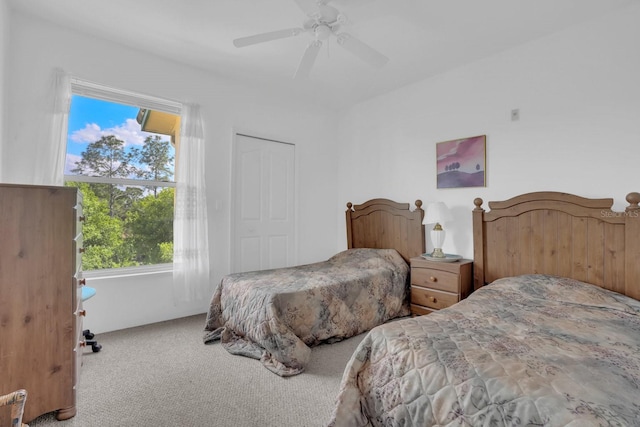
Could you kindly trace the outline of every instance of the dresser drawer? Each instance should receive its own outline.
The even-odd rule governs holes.
[[[412,304],[416,304],[435,309],[440,309],[448,307],[458,302],[459,298],[458,294],[454,294],[428,288],[424,288],[417,286],[411,286],[411,300]]]
[[[411,284],[455,293],[459,293],[459,282],[460,278],[458,274],[434,269],[422,268],[411,268]]]

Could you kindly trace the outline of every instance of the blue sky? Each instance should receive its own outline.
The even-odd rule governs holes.
[[[81,158],[81,154],[89,144],[98,140],[104,135],[114,135],[119,139],[125,142],[125,147],[142,146],[146,137],[154,134],[142,131],[135,118],[140,108],[96,99],[73,95],[70,109],[67,144],[67,152],[65,166],[65,174],[69,174],[71,169],[75,168],[75,162]],[[169,136],[161,135],[162,139],[169,140]]]

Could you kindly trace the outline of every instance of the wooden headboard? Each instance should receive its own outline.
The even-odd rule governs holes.
[[[473,214],[474,266],[474,289],[478,288],[499,278],[524,274],[549,274],[572,278],[599,286],[640,300],[640,193],[629,193],[626,198],[629,205],[623,212],[612,211],[613,199],[590,199],[560,192],[535,192],[517,196],[505,201],[489,202],[490,211],[486,212],[482,207],[482,199],[475,199]]]
[[[422,222],[424,215],[421,200],[416,200],[414,210],[410,210],[410,203],[399,203],[386,199],[379,198],[370,200],[362,204],[354,205],[351,202],[347,203],[346,219],[347,237],[348,248],[396,249],[409,264],[409,258],[425,254],[425,230]]]

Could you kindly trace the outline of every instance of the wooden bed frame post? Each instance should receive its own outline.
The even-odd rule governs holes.
[[[635,192],[627,194],[626,199],[629,205],[625,210],[625,294],[637,300],[640,300],[640,284],[636,282],[640,281],[640,259],[637,257],[640,253],[640,193]]]
[[[348,249],[352,249],[353,247],[353,237],[352,222],[351,217],[353,210],[353,204],[350,202],[347,203],[346,218],[346,223],[347,241]]]
[[[484,261],[480,262],[478,260],[484,260],[484,235],[483,216],[485,211],[481,206],[484,201],[480,198],[476,198],[474,201],[475,207],[472,213],[473,227],[474,267],[473,265],[474,277],[474,290],[477,290],[485,285],[484,266]]]

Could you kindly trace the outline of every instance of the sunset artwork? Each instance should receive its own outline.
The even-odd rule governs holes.
[[[442,142],[436,144],[437,163],[437,188],[482,187],[486,185],[485,180],[485,161],[486,157],[485,153],[486,135],[472,137]]]

